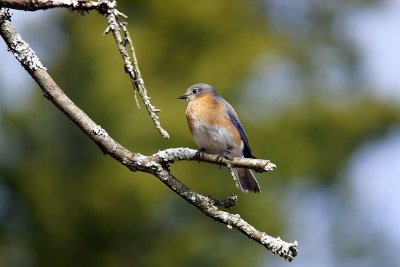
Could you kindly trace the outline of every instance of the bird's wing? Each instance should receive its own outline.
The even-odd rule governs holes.
[[[236,113],[230,104],[225,101],[226,100],[220,99],[225,102],[224,103],[226,107],[227,111],[227,115],[231,122],[232,122],[239,132],[242,140],[244,144],[243,153],[244,157],[247,158],[255,158],[252,153],[245,131],[240,122]]]

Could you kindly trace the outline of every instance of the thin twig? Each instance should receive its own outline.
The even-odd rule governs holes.
[[[124,17],[124,15],[113,7],[107,10],[107,20],[109,25],[103,33],[106,34],[112,32],[117,44],[119,50],[124,62],[126,72],[130,77],[133,86],[136,92],[138,92],[155,126],[163,138],[169,138],[169,134],[166,130],[162,128],[157,113],[161,111],[151,104],[145,85],[140,72],[137,59],[135,53],[133,42],[130,36],[125,22],[119,21],[118,17],[120,16]],[[130,56],[126,46],[128,45],[130,52]],[[137,105],[139,103],[136,101]]]

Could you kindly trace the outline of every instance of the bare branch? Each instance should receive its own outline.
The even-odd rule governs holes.
[[[110,4],[115,5],[115,2],[105,1],[93,1],[71,0],[2,0],[0,3],[0,7],[3,7],[28,11],[33,11],[54,8],[61,8],[59,7],[67,8],[85,10],[90,11],[88,10],[99,9],[103,5],[110,6]]]
[[[262,245],[273,253],[282,257],[286,260],[291,261],[297,256],[297,241],[290,243],[281,240],[280,237],[275,238],[268,235],[264,232],[260,231],[241,218],[239,214],[232,214],[218,209],[212,199],[192,191],[181,183],[173,176],[172,176],[168,170],[164,168],[160,168],[158,172],[158,176],[162,182],[164,182],[169,188],[173,190],[187,201],[195,206],[199,209],[206,215],[221,223],[225,224],[230,229],[235,228],[258,243]]]
[[[239,167],[252,169],[258,172],[266,172],[274,170],[277,166],[270,161],[262,159],[238,158],[234,158],[230,159],[222,158],[218,155],[205,153],[198,153],[198,150],[187,148],[171,148],[164,150],[160,151],[153,155],[155,161],[159,163],[166,162],[171,163],[175,161],[186,160],[194,160],[226,166]]]
[[[0,33],[10,50],[21,64],[38,84],[42,90],[45,97],[49,100],[83,131],[89,138],[95,142],[104,153],[109,155],[131,170],[146,172],[152,174],[177,194],[211,218],[226,225],[230,229],[235,228],[250,238],[261,244],[270,251],[290,261],[297,255],[297,242],[289,243],[277,238],[272,237],[258,230],[243,219],[237,214],[232,214],[218,209],[219,202],[210,198],[194,192],[172,175],[168,167],[169,163],[178,160],[198,160],[210,163],[250,168],[259,171],[269,171],[275,168],[274,164],[267,160],[251,159],[241,159],[235,158],[231,160],[223,159],[221,163],[218,156],[204,153],[197,156],[196,150],[185,148],[177,148],[167,149],[150,156],[146,156],[138,153],[133,153],[122,146],[109,136],[105,130],[94,122],[87,114],[74,104],[54,81],[33,51],[12,26],[8,9],[0,8]]]
[[[108,9],[107,10],[107,15],[106,15],[109,26],[107,28],[104,33],[105,34],[112,32],[118,46],[118,48],[123,59],[126,73],[129,75],[133,86],[136,92],[138,92],[155,126],[163,138],[169,139],[169,135],[166,130],[162,128],[157,114],[160,110],[151,104],[150,98],[147,94],[147,90],[144,84],[144,80],[142,79],[134,49],[133,43],[128,31],[125,23],[118,20],[118,16],[125,16],[120,12],[113,7]],[[126,47],[128,45],[131,52],[132,60],[129,55],[128,51]]]

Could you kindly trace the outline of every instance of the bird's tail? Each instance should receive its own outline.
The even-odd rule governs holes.
[[[239,182],[241,190],[246,193],[253,192],[251,193],[256,193],[260,192],[260,187],[255,177],[249,169],[241,168],[236,168],[235,167],[234,172]]]

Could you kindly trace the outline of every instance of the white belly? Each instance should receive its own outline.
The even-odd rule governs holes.
[[[199,148],[204,148],[207,152],[220,155],[224,153],[229,151],[232,156],[241,156],[243,144],[241,142],[241,147],[235,147],[232,135],[228,128],[224,128],[218,127],[214,125],[209,125],[201,124],[198,120],[194,120],[193,137],[195,141]]]

